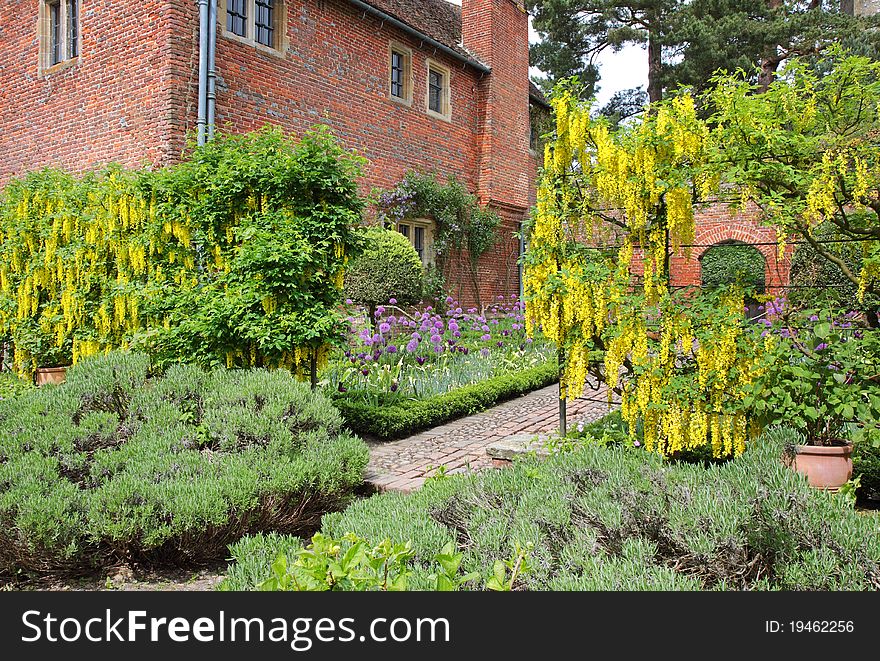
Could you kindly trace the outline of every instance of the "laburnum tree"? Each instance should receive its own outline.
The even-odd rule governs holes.
[[[782,250],[791,235],[805,238],[820,255],[838,267],[864,294],[877,291],[880,269],[880,63],[837,51],[817,62],[793,60],[763,94],[756,94],[759,85],[736,74],[718,76],[701,99],[688,90],[654,105],[653,111],[614,129],[564,85],[552,100],[556,121],[555,135],[548,145],[523,269],[528,329],[539,329],[561,350],[560,396],[578,398],[590,377],[620,396],[622,413],[632,432],[642,427],[646,448],[668,455],[709,444],[715,457],[742,453],[749,432],[745,400],[749,388],[766,368],[762,357],[774,349],[775,335],[758,333],[743,314],[746,289],[736,285],[709,292],[670,289],[668,256],[694,243],[694,207],[702,202],[716,203],[720,194],[738,193],[737,205],[758,204],[762,221],[777,228]],[[857,273],[828,246],[817,240],[816,227],[830,223],[862,248],[862,267]]]
[[[719,182],[712,156],[712,134],[704,120],[698,116],[693,96],[687,94],[657,104],[653,112],[612,130],[606,117],[594,117],[589,105],[565,88],[553,100],[556,119],[555,139],[548,143],[528,250],[523,261],[528,330],[540,329],[559,349],[563,367],[560,378],[560,396],[571,399],[581,396],[590,375],[620,396],[622,413],[632,433],[641,426],[646,448],[666,455],[710,445],[715,456],[737,455],[744,450],[748,432],[742,401],[746,385],[755,378],[764,344],[773,340],[751,334],[743,314],[744,292],[735,288],[696,297],[668,287],[668,254],[694,242],[694,204],[717,193]],[[642,277],[633,280],[633,267]]]
[[[817,255],[838,269],[845,279],[858,287],[858,297],[876,296],[880,279],[880,63],[865,57],[848,55],[838,48],[814,66],[796,60],[787,65],[783,75],[758,96],[754,84],[735,76],[720,77],[707,95],[706,106],[711,109],[716,163],[725,180],[737,186],[743,197],[760,207],[764,221],[777,227],[781,239],[793,235],[806,241]],[[862,269],[856,269],[846,255],[854,244],[860,247]],[[828,227],[834,228],[835,242],[825,242]],[[877,325],[876,311],[868,310],[871,325]]]

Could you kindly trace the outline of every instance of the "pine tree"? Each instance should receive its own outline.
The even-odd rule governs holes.
[[[652,102],[659,100],[665,91],[684,85],[703,88],[717,69],[732,71],[740,69],[752,74],[762,90],[772,82],[781,63],[792,56],[817,56],[833,43],[841,43],[855,52],[877,58],[880,49],[880,20],[877,16],[865,17],[852,16],[852,0],[667,0],[527,0],[527,5],[542,41],[532,47],[532,63],[548,74],[548,83],[572,76],[578,77],[589,93],[594,93],[599,76],[595,63],[596,55],[609,48],[616,50],[628,44],[647,44],[648,99]]]

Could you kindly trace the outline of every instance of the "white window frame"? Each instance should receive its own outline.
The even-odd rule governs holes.
[[[227,0],[218,0],[218,20],[220,31],[222,37],[248,45],[268,54],[283,57],[287,49],[287,37],[286,33],[287,17],[287,0],[275,0],[273,11],[274,28],[273,33],[273,44],[269,46],[256,41],[256,5],[255,0],[245,0],[247,11],[245,35],[239,35],[227,29]]]
[[[77,19],[76,54],[71,54],[71,40],[68,31],[71,26],[69,12],[71,2],[67,0],[40,0],[38,17],[39,55],[39,69],[42,74],[50,74],[74,65],[79,62],[82,51],[82,18],[81,0],[76,1]],[[52,62],[53,54],[53,47],[50,5],[59,5],[59,39],[62,57],[58,62]]]
[[[435,118],[449,122],[451,122],[452,118],[451,79],[451,70],[447,67],[433,60],[428,59],[426,69],[425,108],[428,115]],[[430,107],[430,80],[432,71],[442,74],[444,82],[441,101],[442,111],[438,113]]]
[[[421,260],[424,267],[432,266],[435,263],[436,255],[434,251],[434,223],[429,219],[408,219],[398,222],[396,226],[396,230],[405,236],[412,246],[417,250],[415,242],[415,229],[420,228],[424,230],[424,242],[422,250]],[[400,230],[404,225],[408,230],[407,234]]]

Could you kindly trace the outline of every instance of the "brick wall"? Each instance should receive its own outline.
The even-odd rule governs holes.
[[[791,260],[795,246],[787,244],[781,259],[779,259],[775,230],[760,223],[757,219],[757,208],[752,208],[740,213],[724,203],[714,203],[695,210],[695,239],[689,253],[683,248],[670,256],[670,284],[674,287],[699,287],[702,281],[701,258],[713,245],[729,242],[740,242],[750,244],[772,244],[753,246],[763,255],[765,262],[765,288],[767,293],[781,294],[790,281]],[[643,252],[636,248],[633,258],[633,273],[640,276],[643,272]]]
[[[81,0],[81,43],[79,60],[42,72],[39,67],[38,0],[19,0],[0,4],[0,187],[12,176],[49,165],[80,172],[114,160],[129,166],[166,161],[180,152],[183,88],[192,70],[189,65],[191,34],[184,3],[168,0]]]
[[[453,174],[485,202],[501,206],[504,219],[498,246],[479,265],[479,285],[484,298],[518,291],[517,242],[512,236],[534,198],[535,160],[528,150],[528,64],[527,19],[521,0],[464,0],[463,39],[494,71],[487,76],[341,0],[288,0],[284,52],[274,54],[217,33],[217,128],[241,133],[272,123],[297,136],[318,123],[327,123],[346,146],[362,153],[369,161],[361,189],[365,194],[375,187],[392,187],[410,169],[437,171],[442,176]],[[38,0],[0,4],[0,186],[14,176],[46,165],[80,172],[113,161],[132,167],[170,162],[181,155],[187,133],[195,130],[197,98],[198,8],[193,0],[81,0],[81,56],[75,64],[44,76],[39,70]],[[388,48],[391,41],[412,49],[413,100],[409,107],[388,99]],[[426,114],[428,58],[450,69],[451,122]],[[463,302],[475,302],[469,277],[461,286]]]
[[[463,45],[492,67],[492,75],[480,80],[480,92],[485,101],[479,120],[480,166],[478,191],[483,202],[498,202],[523,208],[528,207],[534,195],[533,161],[529,153],[529,90],[528,17],[521,0],[462,0],[462,35]]]

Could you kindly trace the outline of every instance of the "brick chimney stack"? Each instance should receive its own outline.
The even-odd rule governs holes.
[[[523,0],[462,0],[462,45],[493,70],[481,81],[480,100],[480,145],[481,157],[478,194],[483,204],[510,205],[525,208],[529,206],[529,174],[532,170],[529,158],[529,74],[528,19]]]

